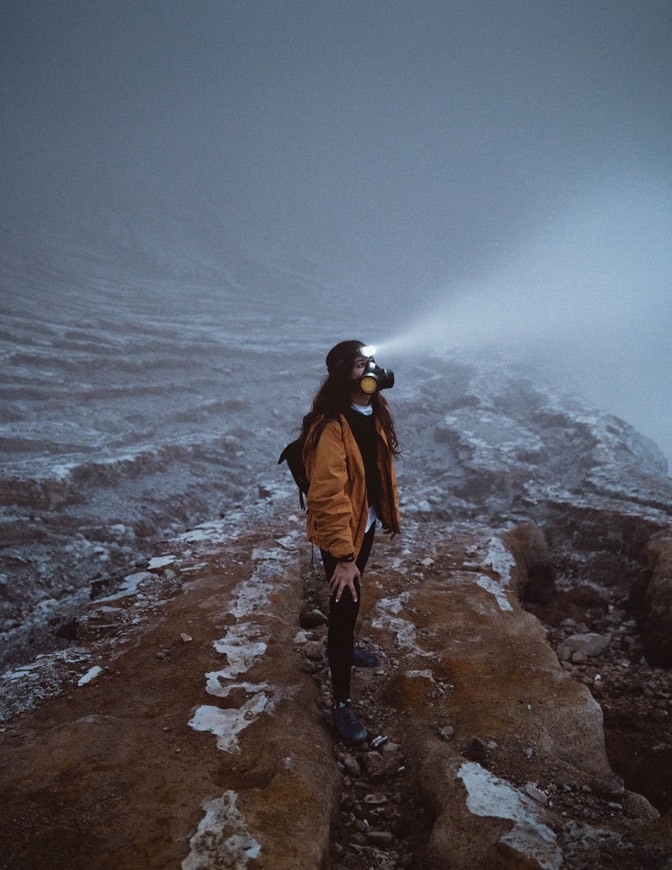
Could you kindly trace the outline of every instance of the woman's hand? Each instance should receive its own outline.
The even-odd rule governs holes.
[[[338,603],[345,588],[349,588],[354,602],[357,602],[357,595],[355,583],[356,579],[361,582],[361,575],[354,561],[349,562],[338,562],[336,566],[330,581],[330,591],[335,597],[336,604]]]

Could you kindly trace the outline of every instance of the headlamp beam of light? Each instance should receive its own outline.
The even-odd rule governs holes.
[[[364,346],[359,349],[358,353],[362,356],[369,358],[374,356],[376,352],[376,346]]]

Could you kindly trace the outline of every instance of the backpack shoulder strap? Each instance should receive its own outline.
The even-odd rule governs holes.
[[[309,484],[303,459],[303,445],[301,439],[298,438],[288,444],[283,450],[278,460],[278,465],[286,461],[290,471],[299,490],[299,497],[301,508],[305,510],[305,504],[304,495],[308,493]]]

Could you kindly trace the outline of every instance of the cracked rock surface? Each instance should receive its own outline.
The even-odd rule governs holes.
[[[17,431],[31,416],[74,440],[71,464],[47,473],[15,440],[16,458],[0,489],[7,543],[0,553],[3,676],[2,687],[0,862],[6,868],[327,868],[568,867],[669,868],[672,864],[670,554],[672,488],[661,452],[624,422],[554,392],[512,367],[461,357],[408,362],[391,399],[405,456],[399,467],[404,535],[391,542],[378,539],[365,576],[359,642],[380,659],[374,668],[356,670],[353,693],[357,713],[371,736],[359,747],[338,742],[329,724],[330,686],[324,659],[327,605],[320,566],[312,564],[294,491],[273,462],[306,408],[305,378],[290,367],[287,347],[262,350],[280,374],[276,384],[253,403],[242,396],[245,369],[262,359],[261,339],[212,368],[205,327],[194,344],[170,345],[193,379],[166,414],[172,387],[151,382],[152,367],[129,364],[127,384],[156,397],[143,419],[121,393],[117,436],[103,462],[96,452],[109,397],[103,374],[116,367],[120,337],[111,329],[96,344],[45,325],[44,345],[14,361],[18,379],[32,353],[44,367],[69,343],[89,360],[97,381],[85,387],[86,407],[63,420],[63,402],[28,379],[11,402]],[[152,351],[162,360],[167,336],[159,322]],[[192,442],[194,419],[206,426],[208,442]],[[223,375],[234,392],[218,400]],[[311,352],[325,343],[310,332]],[[150,439],[137,452],[137,432]]]
[[[276,537],[277,513],[246,535],[217,522],[197,529],[165,547],[156,569],[135,588],[92,603],[82,622],[80,642],[69,657],[49,656],[17,679],[8,706],[27,711],[7,718],[0,745],[3,779],[2,861],[4,867],[327,867],[338,868],[568,866],[670,867],[670,820],[613,768],[605,741],[605,724],[619,706],[606,657],[630,646],[622,633],[611,639],[608,616],[592,625],[566,624],[550,630],[520,602],[512,580],[517,565],[498,533],[472,524],[410,523],[405,538],[378,546],[365,576],[360,642],[380,657],[377,667],[356,670],[353,693],[357,711],[370,736],[365,744],[347,747],[337,740],[329,724],[330,685],[323,654],[326,626],[300,627],[301,613],[326,610],[325,585],[317,565],[311,569],[299,517],[290,520],[287,534]],[[610,645],[577,662],[561,660],[554,651],[568,632],[610,636]],[[26,710],[30,684],[46,681],[53,694]],[[667,671],[651,677],[648,697],[670,689]],[[602,686],[588,685],[588,669],[599,663]]]

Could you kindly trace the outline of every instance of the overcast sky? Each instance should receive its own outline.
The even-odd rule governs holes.
[[[177,208],[208,209],[232,232],[262,250],[285,249],[342,276],[342,297],[377,310],[390,328],[417,318],[417,336],[431,323],[436,341],[462,329],[466,338],[513,330],[519,342],[539,332],[557,337],[579,329],[585,346],[587,318],[604,341],[605,366],[590,377],[617,400],[624,380],[658,379],[657,403],[670,406],[672,181],[672,4],[667,0],[421,0],[402,2],[315,0],[3,0],[0,9],[2,219],[23,228],[55,220],[118,189],[129,210],[151,188]],[[624,321],[636,326],[629,359],[623,355]]]

